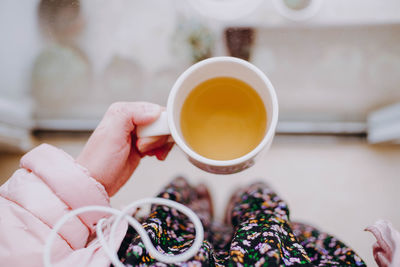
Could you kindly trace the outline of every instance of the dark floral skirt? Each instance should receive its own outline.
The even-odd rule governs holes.
[[[256,183],[234,193],[228,206],[224,223],[217,223],[213,221],[213,212],[211,200],[208,191],[204,185],[193,187],[184,178],[176,178],[157,196],[176,201],[187,206],[197,213],[203,223],[205,234],[205,239],[201,248],[195,257],[188,261],[180,264],[170,265],[158,262],[149,255],[136,231],[130,226],[118,252],[120,260],[127,266],[301,266],[366,266],[362,259],[351,249],[333,236],[322,232],[311,226],[290,221],[288,205],[264,183]],[[150,215],[143,219],[143,225],[155,246],[162,251],[177,254],[182,253],[190,247],[195,237],[194,226],[184,215],[169,207],[155,205],[151,209]]]

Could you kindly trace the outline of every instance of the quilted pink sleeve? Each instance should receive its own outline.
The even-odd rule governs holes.
[[[47,144],[42,144],[23,156],[21,160],[21,167],[33,173],[43,181],[54,193],[62,201],[71,209],[75,209],[83,206],[94,205],[110,206],[109,202],[109,198],[103,186],[89,175],[88,171],[77,163],[71,156],[59,149]],[[100,212],[90,212],[79,216],[83,223],[92,231],[98,220],[108,215]]]
[[[63,151],[47,144],[43,144],[24,155],[20,162],[22,168],[16,171],[5,184],[0,187],[0,266],[43,266],[42,256],[45,242],[51,230],[60,218],[73,209],[89,205],[95,205],[110,206],[108,196],[103,186],[91,177],[87,170],[75,162],[73,158]],[[68,263],[72,261],[76,267],[79,259],[86,258],[88,262],[98,263],[103,262],[99,266],[105,266],[110,263],[96,242],[87,248],[88,238],[98,220],[109,215],[99,212],[91,212],[69,220],[59,231],[52,253],[54,261],[62,260]],[[122,240],[125,227],[118,239],[118,243]],[[73,266],[63,264],[59,266]]]

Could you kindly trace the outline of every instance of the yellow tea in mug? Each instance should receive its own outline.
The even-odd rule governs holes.
[[[238,79],[229,77],[218,77],[204,81],[193,89],[184,102],[181,112],[180,124],[183,136],[187,144],[197,153],[207,158],[217,160],[229,160],[241,157],[253,150],[262,140],[266,132],[267,118],[267,113],[262,100],[256,91],[246,83]]]

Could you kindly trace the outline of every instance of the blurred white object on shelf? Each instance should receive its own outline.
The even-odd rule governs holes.
[[[391,143],[400,144],[400,103],[399,103],[383,108],[372,113],[368,117],[368,142],[373,144],[380,143]]]
[[[306,20],[312,17],[317,14],[320,9],[322,2],[321,0],[274,0],[275,7],[279,14],[291,20],[296,21],[301,21]]]
[[[0,151],[22,151],[24,152],[32,148],[31,131],[33,124],[31,118],[31,112],[32,108],[30,100],[22,101],[15,101],[3,98],[0,98]]]

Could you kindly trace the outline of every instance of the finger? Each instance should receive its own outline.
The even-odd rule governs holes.
[[[174,144],[175,143],[169,142],[160,147],[155,149],[154,149],[145,153],[144,154],[144,155],[151,156],[156,156],[158,160],[165,160],[165,159],[172,148]]]
[[[132,131],[135,127],[135,125],[146,125],[151,123],[155,121],[160,115],[162,110],[161,106],[152,103],[144,102],[116,102],[111,105],[107,111],[104,119],[104,123],[113,125],[117,128],[121,126],[128,130]]]
[[[158,160],[162,160],[161,161],[165,160],[169,153],[173,147],[174,143],[173,142],[169,142],[164,145],[164,146],[160,148],[160,152],[157,156],[156,154]]]
[[[374,257],[378,265],[379,266],[386,267],[390,266],[390,260],[386,257],[388,256],[384,254],[386,253],[380,252],[376,254],[375,253]]]
[[[168,138],[168,136],[166,135],[164,136],[156,136],[139,138],[136,143],[136,146],[139,152],[141,153],[145,153],[151,150],[158,148],[162,146],[167,142]]]

